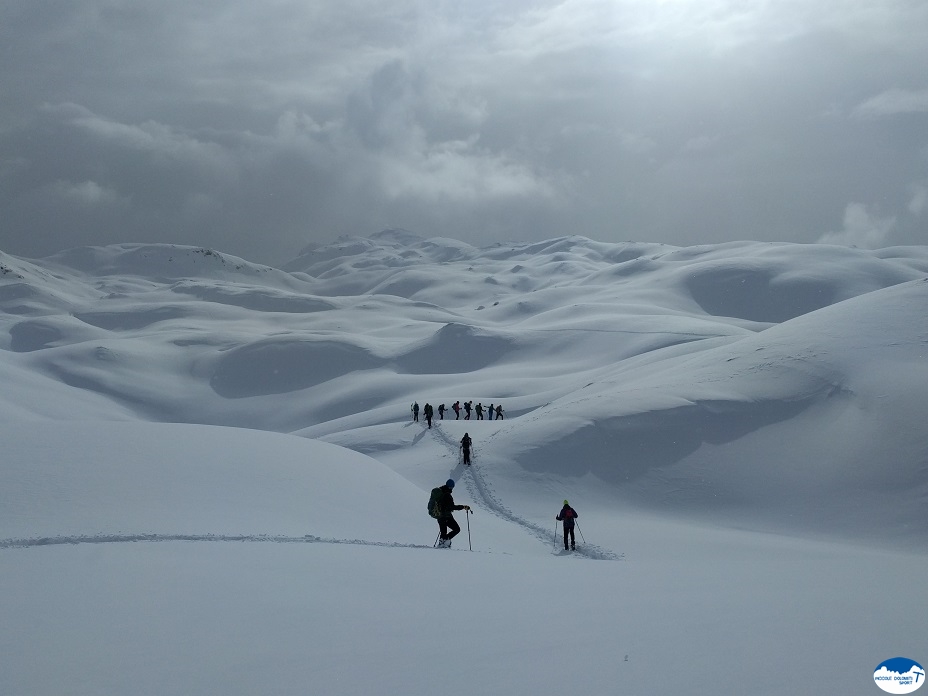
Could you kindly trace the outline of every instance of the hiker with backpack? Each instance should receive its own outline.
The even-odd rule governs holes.
[[[468,433],[465,433],[461,441],[460,447],[462,451],[464,465],[470,465],[471,461],[470,452],[472,444],[472,441]]]
[[[428,423],[428,427],[430,430],[432,426],[433,408],[428,402],[424,406],[424,414]]]
[[[456,510],[463,510],[470,511],[470,506],[455,504],[452,493],[455,483],[453,479],[448,479],[443,486],[432,489],[428,508],[430,516],[437,520],[440,532],[437,548],[450,548],[452,539],[461,531],[460,527],[451,513]]]
[[[568,535],[570,539],[570,549],[575,549],[575,521],[578,517],[577,513],[569,504],[567,500],[563,500],[563,507],[555,519],[563,522],[564,546],[565,550],[568,550]]]
[[[417,402],[415,402],[411,405],[410,409],[413,415],[413,421],[418,423],[419,419],[419,406]]]

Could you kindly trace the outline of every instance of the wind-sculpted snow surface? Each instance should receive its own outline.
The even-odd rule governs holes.
[[[928,256],[922,246],[872,251],[840,247],[746,242],[683,248],[654,244],[606,244],[575,236],[524,244],[500,244],[481,249],[443,238],[425,239],[397,230],[307,250],[282,271],[202,248],[132,244],[70,250],[39,261],[4,256],[0,288],[2,366],[11,381],[50,385],[57,399],[33,405],[33,395],[3,392],[0,410],[69,420],[81,418],[88,406],[115,419],[215,424],[291,433],[343,442],[373,456],[398,449],[393,429],[406,421],[412,401],[503,403],[508,420],[492,432],[491,475],[501,511],[524,473],[572,486],[592,476],[618,501],[717,515],[724,509],[727,524],[775,527],[811,524],[819,533],[854,535],[888,525],[895,540],[928,542],[928,520],[914,502],[927,483],[917,467],[928,449],[919,424],[928,413],[923,324]],[[911,482],[899,499],[848,492],[841,482],[879,480],[881,472],[900,467]]]

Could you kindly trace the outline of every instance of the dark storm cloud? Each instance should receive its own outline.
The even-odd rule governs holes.
[[[535,239],[573,233],[606,240],[634,239],[686,244],[745,238],[866,244],[926,243],[928,187],[928,9],[920,2],[881,0],[865,4],[664,0],[431,3],[164,0],[156,4],[115,0],[13,1],[0,5],[0,205],[5,212],[0,249],[35,257],[69,246],[134,241],[186,243],[214,247],[258,261],[282,263],[309,242],[396,226],[483,244],[498,239]]]

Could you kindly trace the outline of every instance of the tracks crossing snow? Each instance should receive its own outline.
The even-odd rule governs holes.
[[[203,542],[276,543],[280,544],[297,543],[305,544],[311,543],[361,545],[394,548],[433,548],[429,545],[327,538],[312,535],[298,536],[270,535],[165,534],[114,534],[59,536],[0,540],[0,548],[25,548],[64,545],[149,542]]]
[[[482,470],[477,450],[473,448],[471,454],[471,465],[461,467],[467,475],[463,480],[473,500],[483,508],[505,521],[519,526],[546,545],[552,545],[552,531],[521,517],[505,506],[493,492],[492,488]],[[584,557],[597,560],[621,560],[623,556],[590,544],[584,543],[572,553]],[[451,439],[437,426],[429,430],[439,442],[450,449],[454,458],[458,456],[459,444]]]
[[[353,539],[325,538],[313,535],[296,536],[264,534],[249,535],[207,534],[101,533],[92,535],[64,535],[23,538],[0,539],[0,549],[27,548],[84,544],[97,544],[153,542],[198,542],[304,544],[311,543],[359,545],[376,547],[430,549],[432,545]],[[472,450],[472,464],[464,467],[459,458],[459,444],[438,426],[427,431],[441,444],[449,450],[456,465],[452,470],[462,470],[458,476],[464,483],[474,502],[481,508],[507,522],[518,526],[547,546],[552,545],[552,531],[522,517],[506,507],[494,492],[481,467],[478,449]],[[625,554],[618,554],[584,542],[572,555],[598,560],[621,560]],[[487,444],[493,439],[492,434],[483,445]]]

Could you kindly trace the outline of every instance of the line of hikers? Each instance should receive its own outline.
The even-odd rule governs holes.
[[[449,478],[444,485],[432,489],[428,505],[428,514],[437,521],[439,528],[439,535],[435,545],[439,548],[450,548],[452,539],[462,530],[453,516],[454,511],[465,510],[467,514],[472,514],[470,506],[455,503],[452,493],[456,481]],[[579,516],[565,498],[562,508],[555,519],[563,523],[563,541],[565,550],[576,550],[575,531],[576,521]],[[470,531],[468,521],[468,536]]]
[[[465,401],[462,408],[460,401],[456,401],[451,408],[455,412],[456,420],[461,419],[461,410],[465,414],[463,420],[470,420],[472,411],[476,414],[476,420],[483,420],[486,413],[486,420],[501,420],[505,417],[501,404],[492,405],[485,407],[479,402],[474,406],[472,401]],[[432,404],[426,403],[422,409],[430,429],[434,411]],[[414,402],[410,407],[414,422],[418,422],[420,410],[418,402]],[[437,409],[440,419],[444,421],[444,415],[447,410],[443,402]]]
[[[460,448],[462,455],[462,461],[464,465],[471,465],[471,456],[472,440],[466,432],[460,442]],[[433,407],[427,402],[422,410],[427,420],[429,429],[431,430],[433,414]],[[418,423],[419,409],[418,402],[414,402],[411,406],[414,421]],[[443,420],[444,408],[444,404],[439,406],[439,413]],[[498,412],[502,413],[501,405]],[[502,419],[502,414],[498,417]]]

